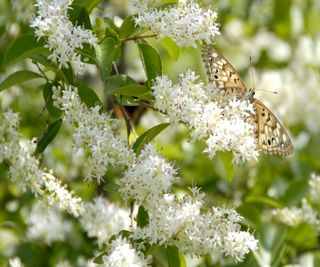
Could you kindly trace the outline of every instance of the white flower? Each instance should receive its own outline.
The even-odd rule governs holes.
[[[240,231],[240,227],[239,223],[242,218],[232,209],[228,210],[214,207],[207,212],[201,212],[204,194],[200,194],[198,189],[192,189],[193,197],[186,196],[182,199],[178,200],[172,194],[171,197],[166,196],[158,205],[155,209],[149,211],[149,224],[142,228],[135,229],[132,236],[135,239],[141,239],[146,240],[152,244],[176,245],[182,253],[187,253],[193,255],[202,255],[214,252],[216,255],[225,256],[232,256],[235,260],[239,261],[243,260],[245,255],[251,250],[255,250],[257,246],[257,241],[252,235],[247,232]]]
[[[17,21],[26,22],[30,21],[32,18],[33,4],[32,2],[34,1],[26,0],[11,0],[11,9],[15,11],[14,12],[17,18]]]
[[[257,145],[254,132],[254,125],[248,121],[252,113],[254,113],[253,105],[246,100],[241,101],[233,98],[227,99],[223,99],[216,91],[209,87],[205,88],[203,82],[197,80],[200,78],[190,70],[184,74],[180,75],[180,84],[174,84],[165,76],[157,77],[152,87],[154,98],[155,96],[155,108],[167,114],[172,123],[184,122],[190,129],[193,140],[206,140],[207,147],[204,151],[212,158],[217,151],[233,151],[234,159],[237,163],[247,160],[256,159],[258,155],[257,149]]]
[[[89,152],[89,156],[87,160],[86,167],[87,172],[86,179],[90,181],[94,178],[96,178],[99,184],[103,176],[106,172],[109,164],[114,165],[118,165],[131,166],[135,156],[133,151],[123,139],[119,135],[116,130],[118,124],[117,120],[112,120],[108,114],[100,113],[100,106],[98,105],[89,109],[81,101],[77,92],[77,88],[72,86],[65,86],[62,95],[58,93],[62,91],[61,87],[53,87],[54,96],[55,96],[54,100],[61,108],[65,112],[64,121],[74,126],[75,129],[73,135],[73,146],[75,150],[82,149],[83,148]]]
[[[26,235],[29,240],[38,240],[43,242],[49,245],[56,241],[64,241],[67,235],[71,230],[71,223],[64,220],[58,210],[52,207],[43,206],[43,203],[38,202],[33,206],[31,211],[27,211],[24,215],[28,227]]]
[[[82,206],[81,199],[74,196],[74,194],[66,189],[66,186],[62,185],[60,181],[50,173],[45,172],[40,168],[38,159],[33,155],[35,148],[35,142],[27,140],[21,139],[18,129],[18,117],[16,114],[9,112],[5,112],[0,118],[0,162],[6,161],[10,164],[8,175],[12,181],[19,181],[23,189],[29,188],[36,196],[41,195],[45,200],[51,204],[55,204],[62,210],[66,210],[75,216],[79,216],[82,211]]]
[[[126,239],[121,239],[123,238],[119,237],[113,241],[112,242],[108,251],[109,251],[108,255],[103,257],[103,262],[102,266],[105,267],[144,267],[151,266],[151,259],[150,257],[146,259],[144,258],[143,254],[135,250],[132,246]]]
[[[273,216],[281,222],[289,226],[295,227],[304,222],[312,225],[319,226],[320,221],[319,220],[317,211],[313,210],[313,208],[307,203],[306,199],[303,199],[301,208],[297,207],[291,207],[289,208],[287,207],[273,211]]]
[[[155,145],[150,144],[145,146],[145,147],[135,161],[124,173],[120,180],[120,186],[119,190],[123,198],[128,201],[134,200],[137,205],[143,205],[146,207],[154,207],[162,197],[164,193],[166,193],[171,190],[172,184],[177,180],[176,176],[176,171],[173,166],[157,153]]]
[[[107,243],[109,239],[112,235],[117,234],[122,230],[129,230],[130,220],[130,216],[128,211],[121,208],[110,202],[102,197],[96,197],[93,202],[85,204],[85,211],[81,218],[81,223],[83,227],[87,233],[89,237],[96,237],[98,240],[99,247]]]
[[[320,199],[320,176],[315,174],[316,173],[312,173],[309,181],[310,189],[310,193],[312,201],[316,203],[319,203]]]
[[[15,258],[9,259],[9,261],[10,267],[24,267],[24,266],[21,261],[20,258],[16,257]]]
[[[215,36],[220,34],[216,21],[217,17],[217,13],[209,9],[203,9],[196,3],[192,0],[184,1],[180,1],[176,6],[159,9],[152,5],[148,4],[148,1],[135,1],[133,3],[139,13],[137,17],[135,17],[135,23],[144,28],[149,28],[158,35],[158,41],[168,36],[180,46],[191,46],[196,47],[196,41],[203,42],[210,44],[212,43]]]
[[[72,2],[71,0],[38,0],[35,6],[38,7],[37,16],[32,22],[30,26],[35,29],[35,35],[39,37],[47,37],[47,43],[45,46],[49,48],[52,53],[49,57],[53,62],[59,64],[59,68],[69,68],[68,64],[70,62],[76,73],[80,73],[83,71],[84,65],[81,61],[80,54],[75,50],[83,48],[83,43],[88,43],[91,45],[97,44],[97,39],[91,31],[85,29],[80,26],[74,26],[68,16],[68,11]]]
[[[317,87],[320,82],[320,74],[314,67],[319,67],[320,51],[320,38],[314,40],[307,36],[303,36],[298,42],[296,49],[291,53],[293,58],[290,62],[289,67],[280,69],[274,69],[261,72],[258,76],[257,83],[257,88],[261,88],[272,91],[275,91],[279,94],[275,97],[273,94],[261,92],[257,90],[258,98],[263,100],[263,102],[282,118],[286,120],[287,124],[296,124],[300,123],[304,124],[309,132],[315,134],[320,132],[320,124],[316,123],[317,119],[317,115],[320,111],[320,107],[318,104],[320,100],[320,95],[318,92]]]
[[[71,263],[68,261],[65,260],[60,262],[55,266],[58,267],[72,267]]]

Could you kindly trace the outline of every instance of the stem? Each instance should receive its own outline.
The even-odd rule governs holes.
[[[137,138],[138,136],[134,128],[134,126],[131,119],[130,118],[127,112],[123,106],[119,103],[117,102],[115,97],[113,95],[112,101],[113,99],[113,106],[115,106],[116,101],[120,108],[120,110],[125,120],[127,130],[127,134],[128,144],[129,142],[129,137],[131,132],[134,133],[134,134]],[[112,64],[115,71],[117,75],[119,74],[117,66],[113,60]]]
[[[148,38],[152,38],[157,37],[157,34],[150,34],[150,35],[134,36],[122,39],[121,38],[121,42],[123,42],[133,40],[144,39]]]
[[[138,136],[134,128],[134,126],[131,119],[130,118],[127,112],[124,107],[120,104],[119,105],[121,112],[123,115],[125,119],[127,129],[127,133],[128,141],[129,143],[129,138],[131,131],[137,138]]]
[[[137,102],[137,103],[144,107],[149,108],[155,111],[160,111],[158,110],[156,108],[155,109],[153,105],[147,102],[140,100],[138,101]]]
[[[43,78],[47,80],[48,82],[49,80],[49,78],[47,76],[40,67],[36,61],[35,64],[37,67],[39,71],[43,76]]]

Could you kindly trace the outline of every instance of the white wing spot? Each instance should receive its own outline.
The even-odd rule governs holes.
[[[285,143],[287,140],[287,138],[285,134],[284,135],[283,133],[282,138]]]

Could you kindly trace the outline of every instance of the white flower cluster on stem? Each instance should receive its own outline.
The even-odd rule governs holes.
[[[79,144],[87,146],[91,152],[90,164],[96,164],[96,169],[100,169],[98,177],[95,173],[90,173],[90,180],[95,174],[99,182],[109,163],[115,164],[119,163],[127,167],[119,181],[119,191],[123,199],[144,206],[149,215],[149,224],[142,228],[134,228],[131,238],[142,239],[151,244],[175,245],[183,252],[198,255],[202,255],[214,251],[217,256],[230,256],[239,261],[251,250],[256,249],[257,242],[252,234],[240,230],[239,222],[242,218],[232,209],[214,208],[207,212],[202,212],[203,196],[196,188],[191,189],[193,196],[180,199],[171,194],[172,184],[178,180],[176,169],[157,152],[155,145],[150,144],[145,146],[140,155],[136,156],[126,143],[115,136],[115,121],[111,120],[109,116],[99,113],[100,106],[89,109],[82,104],[77,93],[77,89],[66,85],[62,94],[61,88],[54,88],[55,101],[65,112],[65,120],[76,126],[74,137],[79,138],[73,141],[77,148]],[[102,208],[99,200],[94,204],[89,204],[90,213],[87,218],[82,220],[82,224],[88,233],[99,238],[99,227],[93,225],[98,220],[98,225],[108,217],[117,217],[116,213],[106,207]],[[111,266],[123,253],[115,249],[107,258],[112,264],[107,266]],[[112,233],[112,225],[109,230],[105,232],[101,229],[102,233],[101,238],[105,240],[106,236]],[[105,210],[105,215],[98,215],[100,210]],[[92,225],[88,221],[92,219]],[[97,163],[95,158],[99,157]]]
[[[309,180],[310,192],[310,196],[307,198],[303,198],[301,202],[301,207],[294,206],[292,207],[285,207],[281,209],[273,210],[273,215],[276,219],[285,224],[290,226],[295,227],[302,223],[307,223],[314,226],[319,230],[320,228],[320,222],[319,203],[320,197],[319,199],[320,185],[320,176],[314,173],[312,173]]]
[[[174,195],[164,195],[163,199],[153,209],[149,209],[149,224],[141,228],[137,227],[133,232],[132,238],[139,240],[142,239],[147,241],[151,244],[160,244],[177,246],[181,252],[198,256],[211,253],[218,258],[229,256],[233,257],[237,261],[242,261],[247,253],[257,248],[257,240],[249,232],[241,231],[239,223],[242,218],[232,209],[227,209],[215,207],[206,212],[201,212],[203,203],[204,194],[200,193],[197,188],[191,188],[193,196],[185,196],[181,199],[177,199]]]
[[[165,76],[157,77],[152,87],[154,98],[155,96],[155,108],[165,113],[169,116],[171,123],[183,122],[189,127],[193,140],[206,140],[207,147],[204,152],[208,153],[210,159],[218,152],[216,151],[230,151],[233,153],[235,162],[239,163],[247,160],[256,159],[258,155],[258,151],[254,131],[254,125],[248,120],[254,112],[253,106],[249,101],[245,100],[230,99],[226,104],[224,100],[219,101],[219,97],[209,88],[205,88],[204,83],[199,81],[199,77],[193,71],[189,70],[184,74],[180,75],[180,80],[179,84],[175,84]]]
[[[50,207],[44,206],[42,202],[37,202],[32,207],[31,211],[26,211],[25,216],[25,220],[28,226],[26,235],[29,240],[40,240],[49,245],[56,241],[64,241],[67,234],[71,232],[72,225],[68,221],[63,219],[62,215],[55,206]]]
[[[143,205],[151,208],[156,206],[159,201],[163,198],[163,194],[169,192],[173,183],[177,180],[176,176],[176,171],[172,165],[168,163],[165,159],[158,154],[155,145],[149,144],[143,149],[141,153],[136,159],[133,165],[129,166],[120,179],[120,186],[119,190],[123,199],[128,200],[126,201],[134,200],[137,205]]]
[[[138,16],[134,18],[136,24],[144,28],[148,28],[156,34],[158,35],[158,40],[169,37],[176,42],[178,46],[191,46],[196,47],[196,42],[206,42],[206,44],[211,44],[215,36],[220,34],[216,21],[217,17],[217,13],[209,9],[203,9],[194,0],[181,1],[176,5],[160,9],[149,3],[150,1],[145,0],[141,1],[134,0],[133,3],[136,12],[138,12]]]
[[[122,230],[129,230],[130,220],[130,215],[128,211],[119,207],[115,204],[111,203],[106,199],[102,197],[97,197],[92,202],[85,204],[85,211],[82,216],[80,220],[83,227],[87,233],[89,237],[95,237],[98,239],[98,243],[99,247],[107,243],[109,239],[112,235],[118,234]]]
[[[18,131],[19,121],[17,114],[10,112],[5,112],[0,119],[0,162],[7,161],[9,166],[8,176],[14,181],[19,181],[23,188],[23,189],[28,188],[36,195],[41,195],[48,203],[57,205],[59,209],[67,211],[77,217],[80,215],[83,209],[82,202],[80,198],[74,196],[73,192],[69,192],[63,184],[55,177],[50,173],[43,171],[39,166],[39,160],[33,155],[35,148],[35,143],[31,141],[22,139]]]
[[[87,172],[86,179],[90,181],[95,178],[99,184],[106,171],[109,164],[114,165],[118,165],[131,166],[134,160],[135,156],[133,151],[124,140],[120,138],[116,131],[118,124],[116,120],[112,120],[108,114],[104,113],[100,113],[100,106],[98,105],[89,109],[80,99],[77,91],[77,87],[69,86],[65,86],[63,92],[61,87],[53,87],[54,95],[54,99],[57,105],[65,112],[64,117],[64,121],[73,125],[75,128],[73,135],[73,145],[74,149],[85,148],[89,153],[89,155],[86,166]]]
[[[107,256],[103,256],[103,262],[102,266],[105,267],[125,266],[136,267],[146,267],[151,266],[151,256],[145,259],[143,254],[135,250],[129,242],[124,238],[119,237],[111,242],[109,249],[109,252]]]
[[[97,39],[91,31],[79,26],[74,26],[70,20],[69,21],[68,11],[72,2],[71,0],[37,0],[36,7],[38,8],[37,15],[30,26],[35,29],[35,35],[39,37],[47,37],[47,42],[45,47],[49,48],[51,52],[49,59],[53,62],[59,64],[59,68],[63,67],[68,68],[68,63],[70,63],[74,69],[76,73],[83,73],[84,64],[81,60],[80,54],[75,50],[83,48],[83,44],[86,43],[93,45],[97,43]]]

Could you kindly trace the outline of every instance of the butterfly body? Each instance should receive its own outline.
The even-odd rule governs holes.
[[[229,98],[234,97],[240,100],[247,100],[254,105],[255,113],[251,115],[250,122],[254,125],[256,138],[259,148],[266,154],[274,154],[286,156],[293,152],[293,147],[289,136],[284,128],[275,116],[262,102],[255,98],[254,99],[255,92],[254,88],[248,89],[240,76],[231,63],[211,47],[205,46],[202,50],[202,56],[207,72],[209,83],[213,85],[215,90],[217,90],[218,95]]]

